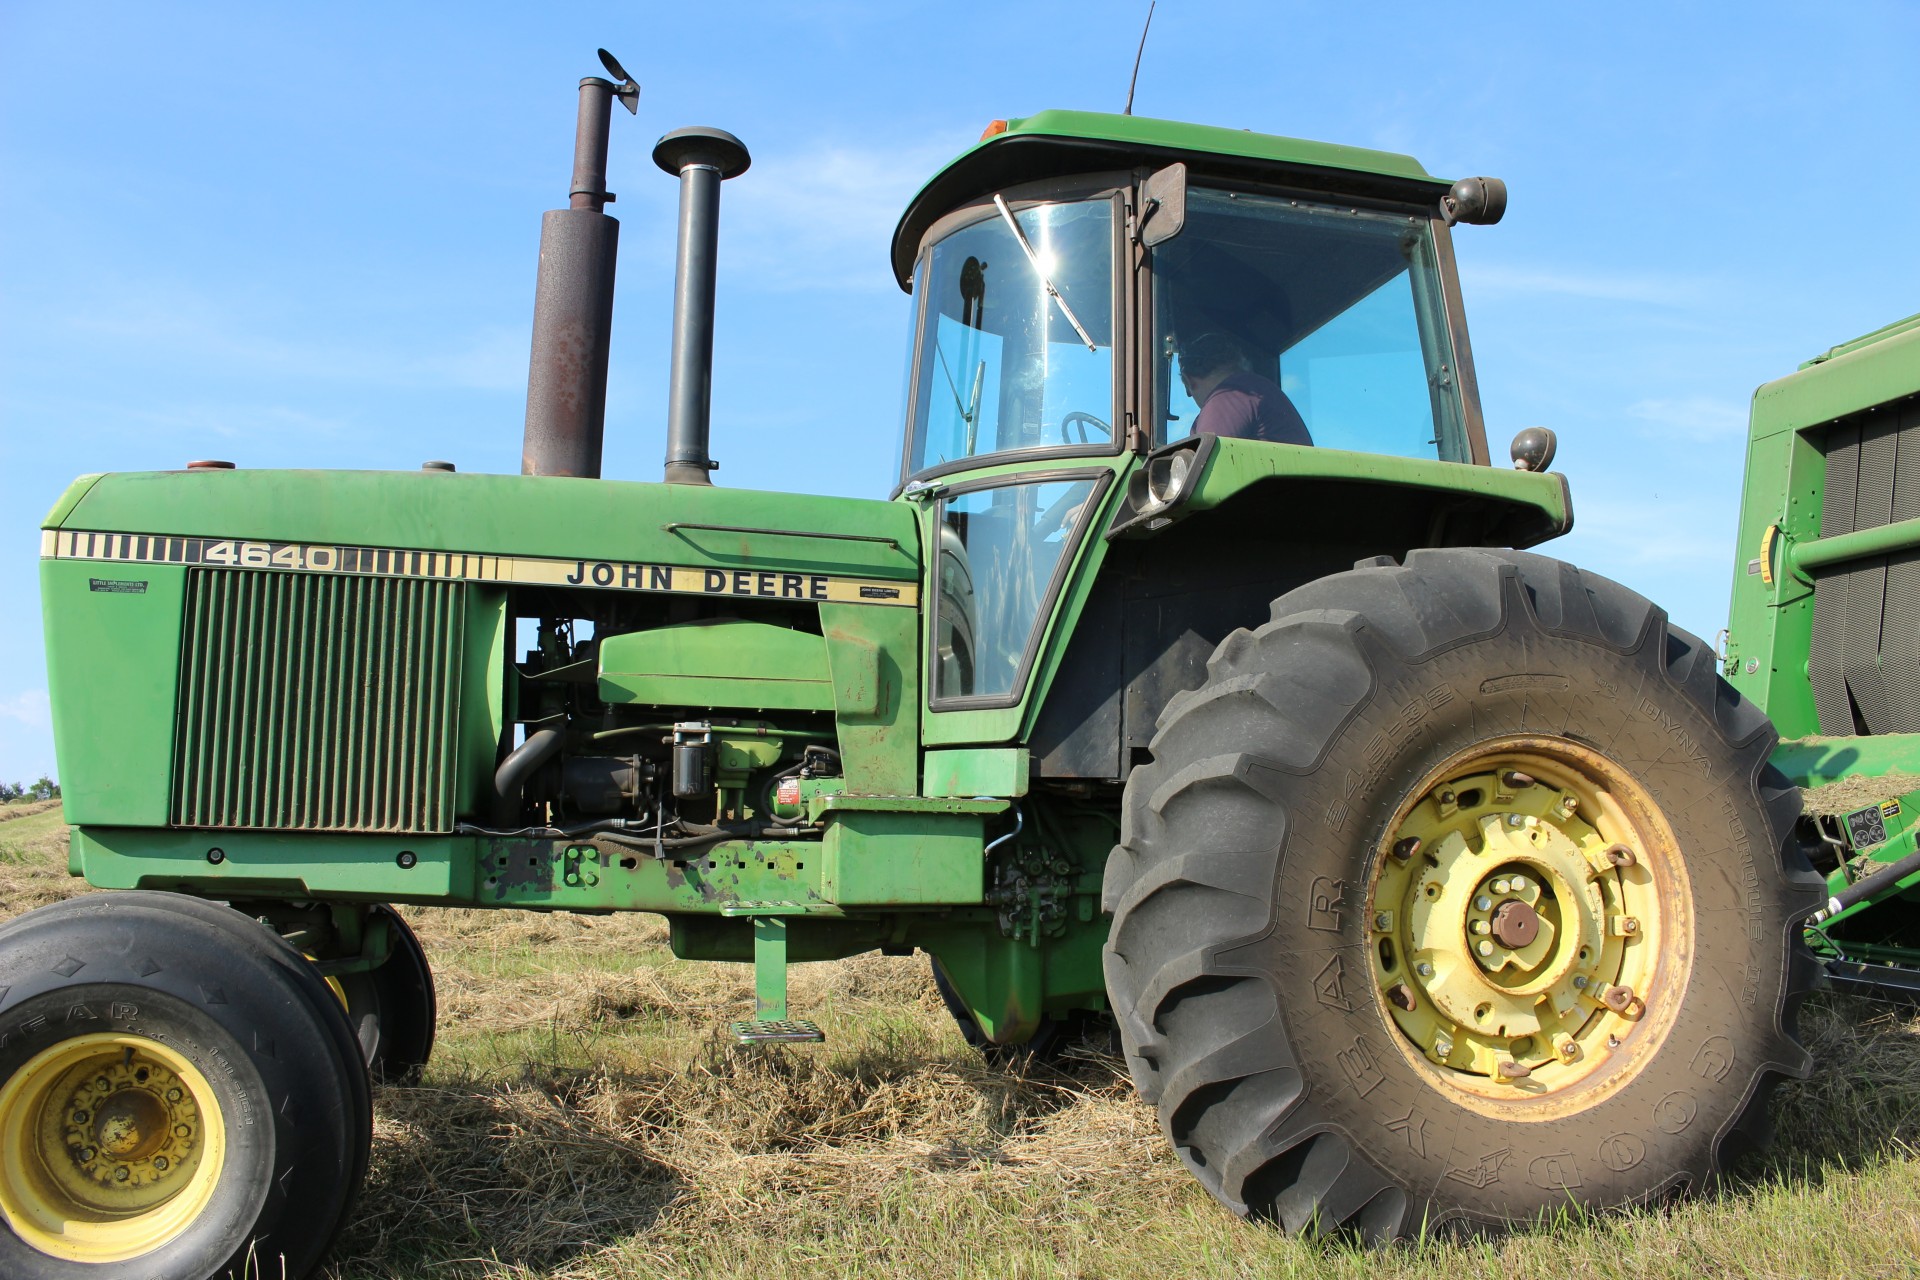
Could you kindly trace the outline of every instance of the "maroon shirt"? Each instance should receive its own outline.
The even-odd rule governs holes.
[[[1249,371],[1237,371],[1224,378],[1209,394],[1195,421],[1193,433],[1263,440],[1268,442],[1311,445],[1312,439],[1302,417],[1281,388],[1268,379]]]

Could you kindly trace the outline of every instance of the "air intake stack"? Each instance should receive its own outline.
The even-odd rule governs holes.
[[[632,113],[637,111],[638,87],[608,52],[599,50],[600,59],[620,83],[596,77],[581,80],[569,208],[543,214],[523,450],[523,475],[597,477],[600,473],[619,223],[602,210],[616,197],[605,189],[611,105],[616,98]]]
[[[728,132],[714,128],[688,127],[664,135],[652,153],[658,167],[680,177],[681,183],[665,480],[669,483],[709,485],[714,464],[709,451],[713,331],[720,183],[747,170],[751,159],[745,145]]]

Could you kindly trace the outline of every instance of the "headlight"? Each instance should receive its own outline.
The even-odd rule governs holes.
[[[1163,508],[1176,502],[1183,494],[1191,472],[1192,451],[1181,451],[1152,458],[1146,467],[1146,481],[1147,495],[1153,508]]]

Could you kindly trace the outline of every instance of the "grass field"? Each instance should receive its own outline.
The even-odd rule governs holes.
[[[1776,1094],[1777,1145],[1714,1196],[1659,1210],[1584,1218],[1495,1242],[1429,1243],[1376,1253],[1297,1242],[1227,1216],[1180,1169],[1114,1058],[1088,1046],[1058,1071],[992,1071],[958,1038],[927,979],[924,959],[861,958],[796,970],[795,1001],[828,1032],[826,1045],[758,1053],[728,1048],[718,1032],[752,1005],[747,968],[674,962],[654,920],[411,910],[434,965],[441,999],[440,1041],[423,1085],[380,1092],[371,1175],[327,1274],[334,1280],[488,1277],[596,1280],[636,1277],[1299,1277],[1460,1278],[1920,1276],[1920,1018],[1866,1003],[1818,997],[1803,1018],[1817,1074]],[[0,821],[0,917],[85,889],[65,876],[65,831],[56,808]]]

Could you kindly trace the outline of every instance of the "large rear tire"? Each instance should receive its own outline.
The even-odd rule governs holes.
[[[342,1222],[364,1170],[371,1128],[364,1077],[339,1011],[316,976],[273,935],[225,908],[201,907],[233,918],[209,919],[162,894],[94,894],[31,912],[0,928],[0,1265],[0,1274],[30,1280],[102,1280],[134,1274],[194,1280],[262,1275],[304,1276],[316,1263]]]
[[[1776,738],[1766,717],[1717,677],[1712,653],[1643,598],[1609,581],[1527,553],[1443,549],[1375,563],[1307,585],[1275,602],[1269,624],[1229,636],[1211,659],[1205,684],[1166,707],[1147,764],[1129,779],[1122,834],[1105,873],[1106,977],[1130,1071],[1189,1170],[1230,1209],[1297,1229],[1387,1239],[1446,1223],[1498,1225],[1528,1221],[1568,1205],[1622,1205],[1710,1183],[1737,1149],[1760,1140],[1768,1089],[1809,1061],[1794,1036],[1794,1008],[1815,977],[1796,922],[1819,903],[1820,886],[1791,837],[1798,795],[1766,762]]]

